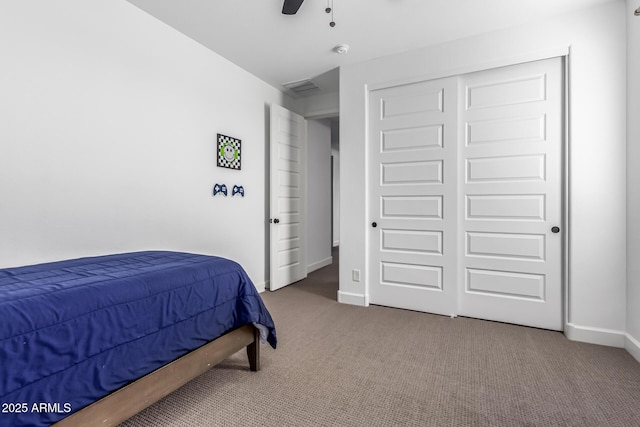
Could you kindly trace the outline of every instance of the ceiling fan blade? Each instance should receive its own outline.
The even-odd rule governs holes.
[[[297,13],[297,12],[304,0],[284,0],[282,12],[282,14],[289,15],[293,15]]]

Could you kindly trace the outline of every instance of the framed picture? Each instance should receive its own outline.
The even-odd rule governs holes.
[[[240,170],[241,168],[241,140],[228,136],[220,134],[217,134],[217,166],[231,169]]]

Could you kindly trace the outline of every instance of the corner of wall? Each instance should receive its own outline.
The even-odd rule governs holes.
[[[640,341],[637,340],[628,333],[625,336],[625,341],[624,348],[640,363]]]
[[[304,116],[307,118],[323,118],[334,117],[339,114],[339,92],[330,92],[328,93],[323,93],[305,98],[303,98],[304,112]]]
[[[254,283],[254,285],[256,289],[259,293],[261,293],[265,292],[268,287],[268,285],[267,287],[268,281],[264,281],[266,282],[256,283]]]
[[[572,323],[565,324],[564,334],[570,341],[576,341],[621,348],[626,348],[625,341],[625,333],[622,331],[613,330],[601,328],[580,326]]]
[[[307,274],[308,274],[321,268],[331,265],[333,262],[333,258],[331,255],[330,257],[323,259],[308,265],[307,268]]]
[[[359,294],[342,291],[338,291],[338,302],[341,303],[365,307],[369,305],[368,295],[364,294]]]

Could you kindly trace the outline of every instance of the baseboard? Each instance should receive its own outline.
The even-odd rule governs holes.
[[[264,282],[263,282],[256,284],[254,283],[255,286],[258,292],[261,293],[265,292],[268,287],[268,285],[267,287],[268,281]]]
[[[307,266],[307,274],[326,266],[331,265],[333,261],[333,257],[329,255],[329,257],[325,259],[311,264]]]
[[[621,331],[600,328],[580,326],[570,323],[565,325],[564,335],[570,340],[614,347],[625,348],[625,333]]]
[[[368,306],[368,299],[366,295],[360,294],[350,293],[348,292],[338,291],[338,302],[341,303],[360,306]]]
[[[639,341],[633,337],[627,332],[625,335],[625,343],[624,348],[640,363],[640,341]]]

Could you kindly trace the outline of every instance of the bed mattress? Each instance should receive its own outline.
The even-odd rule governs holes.
[[[277,339],[273,321],[251,281],[242,267],[233,261],[217,257],[175,252],[153,251],[86,258],[0,270],[0,426],[48,425],[65,417],[115,390],[237,327],[250,323],[262,325],[266,340],[275,348]]]

